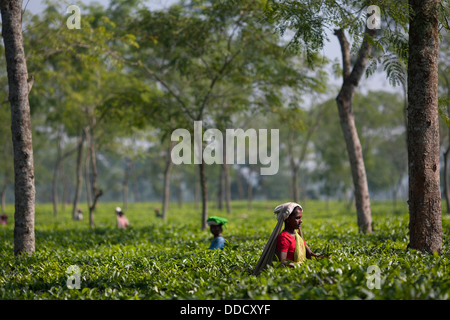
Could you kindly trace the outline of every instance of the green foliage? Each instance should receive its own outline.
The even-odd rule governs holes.
[[[294,33],[289,42],[289,46],[306,54],[308,61],[324,46],[325,40],[329,40],[326,34],[327,30],[339,29],[346,30],[353,41],[351,48],[351,56],[357,56],[364,37],[374,49],[368,66],[366,70],[366,76],[373,74],[381,63],[391,85],[406,85],[406,68],[408,53],[408,45],[407,28],[410,15],[409,3],[405,0],[399,1],[372,0],[368,1],[344,0],[315,0],[306,2],[283,0],[267,0],[266,13],[269,20],[275,23],[279,32],[283,35],[289,30]],[[368,15],[367,8],[372,5],[377,5],[380,10],[381,27],[374,38],[368,37],[365,33]],[[342,75],[339,65],[333,64],[333,74]]]
[[[447,32],[442,32],[441,36],[440,45],[439,67],[438,80],[438,92],[439,96],[438,103],[439,113],[441,117],[449,127],[450,125],[449,111],[450,109],[450,49],[450,34]]]
[[[386,77],[391,85],[395,87],[398,86],[406,87],[407,83],[407,74],[408,52],[409,47],[407,35],[401,33],[397,33],[386,31],[385,34],[376,41],[374,41],[375,51],[366,70],[366,75],[367,77],[374,74],[380,64],[383,68],[383,71],[386,72]]]
[[[332,252],[331,259],[309,260],[299,269],[282,268],[276,264],[255,277],[251,273],[276,223],[272,210],[279,203],[255,202],[253,211],[247,211],[245,202],[233,202],[233,214],[225,216],[229,221],[223,233],[229,243],[224,251],[211,251],[207,249],[212,237],[208,230],[201,232],[198,225],[200,213],[188,203],[174,214],[170,214],[167,224],[153,215],[153,203],[130,204],[126,213],[132,225],[128,230],[115,230],[114,203],[101,205],[96,214],[97,228],[90,230],[87,221],[71,221],[69,214],[53,217],[50,205],[38,205],[36,209],[36,254],[29,256],[13,256],[13,218],[7,226],[0,226],[0,238],[3,245],[0,251],[0,299],[153,299],[409,299],[448,299],[450,294],[449,263],[449,240],[450,215],[443,215],[444,254],[440,256],[424,254],[406,249],[408,242],[408,218],[406,205],[394,211],[391,204],[373,202],[372,207],[375,232],[371,235],[358,235],[354,212],[346,210],[343,203],[329,203],[307,201],[304,205],[303,233],[308,244],[315,253]],[[80,289],[67,289],[67,267],[77,265],[81,270]],[[380,267],[381,289],[369,289],[367,285],[367,268],[372,265]],[[220,211],[211,209],[210,215],[224,215]]]
[[[139,48],[131,54],[141,62],[136,72],[142,72],[150,79],[156,80],[171,99],[166,112],[178,111],[170,115],[170,119],[177,128],[193,121],[212,117],[217,126],[225,125],[233,115],[242,112],[270,112],[274,109],[280,109],[287,100],[282,90],[289,90],[289,96],[298,96],[308,90],[324,90],[325,74],[319,70],[308,70],[297,56],[284,50],[281,39],[273,31],[273,26],[265,20],[262,3],[254,1],[240,1],[232,4],[226,1],[201,1],[183,2],[172,6],[166,11],[141,10],[135,22],[129,25],[129,32],[135,34]],[[310,64],[318,69],[324,62],[317,58]],[[170,121],[159,121],[165,123]]]
[[[448,18],[450,15],[450,1],[448,0],[442,0],[439,4],[439,8],[438,13],[439,21],[442,27],[446,29],[448,32],[450,29],[450,25],[448,19]]]
[[[439,114],[441,117],[450,128],[450,118],[448,114],[448,107],[450,103],[450,100],[445,97],[439,97],[438,102],[438,110]]]

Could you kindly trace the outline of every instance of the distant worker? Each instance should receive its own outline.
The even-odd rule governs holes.
[[[6,214],[2,214],[0,217],[0,223],[1,225],[5,225],[7,224],[7,220],[8,216]]]
[[[82,220],[83,218],[82,211],[81,209],[77,209],[75,217],[75,220]]]
[[[129,222],[127,218],[125,217],[124,213],[120,207],[116,207],[115,211],[117,219],[117,228],[120,229],[125,229],[129,226]]]
[[[224,237],[222,235],[223,230],[222,228],[228,221],[227,219],[215,216],[213,216],[207,219],[207,223],[210,227],[210,230],[214,237],[209,247],[209,249],[219,249],[223,250],[226,241]]]

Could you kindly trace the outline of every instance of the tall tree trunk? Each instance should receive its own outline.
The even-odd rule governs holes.
[[[230,214],[231,214],[232,210],[231,203],[231,189],[230,182],[229,165],[225,163],[222,165],[224,166],[225,186],[225,197],[227,213]]]
[[[226,185],[225,187],[226,181],[225,182],[226,176],[225,178],[226,171],[225,173],[226,167],[225,169],[226,163],[226,140],[224,136],[221,142],[222,142],[223,149],[222,152],[222,163],[219,167],[219,177],[217,199],[217,203],[218,209],[222,211],[223,209],[223,204],[225,196],[226,190]]]
[[[208,217],[208,203],[207,186],[206,181],[205,164],[203,160],[199,165],[200,177],[201,194],[202,198],[202,230],[206,229],[207,224],[206,221]]]
[[[92,173],[91,186],[93,199],[92,201],[92,205],[89,206],[89,224],[92,229],[95,225],[94,222],[94,213],[99,199],[103,194],[103,190],[99,189],[97,184],[98,178],[98,172],[96,158],[96,149],[93,129],[95,126],[95,118],[93,118],[91,127],[86,130],[86,136],[89,143],[89,154],[91,162],[92,168]]]
[[[229,214],[231,214],[231,194],[230,181],[229,166],[226,162],[226,139],[224,139],[223,150],[223,162],[224,178],[225,198],[226,206],[228,215]]]
[[[53,175],[52,187],[53,209],[55,218],[58,214],[58,204],[59,200],[58,195],[58,173],[62,173],[60,174],[63,175],[62,164],[64,160],[76,150],[76,148],[66,152],[63,155],[62,148],[62,134],[61,130],[58,130],[57,145],[57,157],[55,163]],[[63,193],[63,204],[64,200],[65,193]]]
[[[57,145],[57,157],[55,162],[53,174],[52,189],[52,190],[53,212],[55,217],[58,216],[58,203],[59,199],[58,198],[58,173],[60,170],[62,158],[61,152],[62,153],[60,130],[59,132],[58,130]]]
[[[439,49],[438,28],[438,12],[439,0],[410,0],[409,3],[413,12],[409,27],[408,93],[408,130],[409,210],[410,219],[409,224],[410,248],[428,252],[442,252],[442,245],[441,195],[440,190],[439,147],[438,98],[438,53]]]
[[[266,187],[265,176],[263,175],[259,175],[259,178],[258,183],[261,188],[264,195],[266,201],[270,201],[268,200],[270,199],[268,191]]]
[[[295,132],[291,129],[289,129],[288,144],[288,150],[290,162],[292,178],[293,192],[293,201],[297,203],[299,199],[298,180],[298,175],[300,164],[304,161],[306,157],[307,149],[309,143],[314,133],[317,129],[323,115],[323,110],[326,104],[322,103],[318,108],[317,113],[314,119],[314,123],[309,127],[305,138],[302,144],[298,162],[295,161],[294,150],[293,152],[294,144],[294,134]],[[304,186],[304,183],[301,184]]]
[[[350,163],[355,194],[355,202],[357,214],[357,221],[360,232],[365,233],[372,233],[372,223],[369,193],[366,174],[361,145],[355,123],[352,103],[355,90],[366,68],[371,49],[369,42],[365,38],[361,45],[357,59],[351,72],[350,57],[350,47],[343,30],[335,30],[335,34],[338,38],[340,43],[343,60],[343,76],[344,80],[340,91],[336,99],[338,108],[341,126],[346,143],[347,151]],[[366,28],[365,37],[370,37],[374,35],[375,31]]]
[[[248,210],[252,210],[253,194],[253,187],[252,178],[253,168],[251,164],[249,164],[249,177],[247,187],[248,206]]]
[[[141,200],[141,195],[139,185],[139,177],[138,179],[137,175],[135,179],[133,179],[133,187],[134,201],[136,202],[140,202]]]
[[[162,201],[162,216],[163,220],[167,220],[167,212],[169,204],[170,198],[170,175],[173,164],[171,157],[171,152],[174,145],[174,142],[170,141],[170,143],[165,159],[164,182],[163,194]]]
[[[448,156],[450,152],[450,128],[449,126],[447,133],[448,131],[448,138],[449,140],[446,151],[444,153],[444,173],[443,171],[444,179],[444,192],[446,203],[446,212],[450,214],[450,192],[449,179],[448,174],[449,176],[448,168],[449,164],[448,163]],[[450,101],[450,86],[449,79],[448,75],[444,74],[444,79],[447,86],[447,101],[448,101]],[[448,102],[447,105],[447,113],[450,114],[450,103]]]
[[[123,205],[125,212],[128,208],[128,204],[129,184],[129,178],[132,170],[133,164],[132,160],[126,157],[125,162],[125,166],[123,184],[122,182],[123,190]]]
[[[238,189],[239,199],[240,200],[244,199],[245,195],[244,196],[244,191],[242,179],[242,175],[240,171],[240,169],[239,167],[236,171],[236,181]]]
[[[224,191],[224,164],[221,164],[219,167],[219,178],[217,198],[217,206],[219,210],[223,210]]]
[[[397,205],[397,186],[394,186],[392,192],[393,208],[395,212]]]
[[[6,194],[7,188],[9,184],[9,179],[7,178],[5,178],[4,184],[2,189],[0,193],[1,201],[1,212],[3,213],[5,212],[6,202]]]
[[[446,210],[448,214],[450,211],[450,196],[448,172],[448,165],[449,167],[448,160],[448,156],[450,152],[450,145],[449,145],[444,153],[443,157],[444,159],[444,168],[443,172],[444,180],[444,194],[446,202]]]
[[[170,174],[173,164],[170,160],[166,162],[164,173],[164,183],[162,201],[162,216],[163,220],[167,220],[167,212],[169,204],[170,196]]]
[[[68,185],[65,173],[64,172],[62,164],[60,168],[60,172],[61,180],[63,185],[62,196],[62,203],[61,201],[62,209],[61,207],[62,212],[65,212],[65,207],[66,203],[70,203],[68,200],[67,193]]]
[[[293,149],[293,138],[294,132],[290,128],[288,138],[288,150],[290,163],[292,179],[292,198],[294,202],[298,203],[298,182],[297,180],[299,163],[296,163],[294,158]]]
[[[183,189],[181,180],[178,184],[177,188],[177,192],[178,208],[181,209],[182,209],[183,201]]]
[[[196,175],[198,174],[195,172],[194,181],[194,206],[195,210],[198,210],[199,208],[199,201],[200,195],[199,186],[200,184],[198,178],[200,174]]]
[[[22,0],[1,0],[0,6],[2,21],[2,33],[5,49],[9,90],[9,100],[11,107],[11,125],[14,155],[15,191],[15,201],[14,254],[31,253],[35,252],[35,234],[34,230],[35,214],[35,195],[34,166],[29,98],[33,77],[29,82],[22,35]]]
[[[84,162],[85,172],[85,180],[86,198],[88,207],[90,207],[92,204],[91,182],[90,173],[90,155],[88,154],[86,154]],[[89,146],[89,137],[86,138],[88,144]]]
[[[82,184],[82,163],[83,155],[84,133],[80,132],[78,138],[77,147],[77,151],[76,174],[76,184],[74,198],[73,202],[72,217],[74,220],[77,219],[77,214],[78,204],[80,200]]]

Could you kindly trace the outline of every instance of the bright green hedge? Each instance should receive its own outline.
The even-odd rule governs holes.
[[[223,233],[229,243],[224,251],[207,249],[211,240],[210,230],[200,230],[200,209],[195,209],[193,204],[185,204],[181,209],[172,202],[167,223],[154,216],[154,210],[158,203],[131,204],[126,212],[132,226],[126,230],[116,230],[115,223],[114,204],[100,203],[95,216],[96,228],[90,230],[86,213],[83,221],[71,221],[69,209],[55,218],[50,205],[36,205],[36,252],[31,256],[13,256],[13,207],[8,207],[10,219],[8,226],[0,226],[0,299],[261,299],[450,299],[449,231],[450,216],[443,213],[444,251],[442,255],[423,254],[406,248],[408,243],[408,219],[407,208],[398,204],[396,209],[389,203],[372,203],[374,233],[370,235],[357,234],[355,209],[347,209],[345,203],[308,201],[302,204],[304,208],[303,227],[305,239],[313,251],[320,253],[326,250],[333,253],[331,259],[309,260],[297,270],[278,266],[270,267],[258,276],[250,275],[276,223],[272,209],[279,203],[253,202],[253,210],[248,210],[246,202],[234,202],[231,216],[211,206],[209,214],[225,216],[229,221]],[[80,267],[80,289],[67,288],[68,267],[73,265]],[[378,266],[380,273],[380,289],[369,287],[368,268],[372,265]]]

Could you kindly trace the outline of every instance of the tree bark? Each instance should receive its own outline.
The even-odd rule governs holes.
[[[178,208],[181,209],[182,209],[183,203],[183,189],[181,181],[178,184],[177,188],[177,192]]]
[[[55,217],[59,216],[58,215],[58,201],[59,203],[58,194],[58,173],[61,169],[61,164],[62,158],[61,154],[62,152],[60,132],[58,130],[57,145],[57,157],[55,163],[53,174],[52,188],[52,192],[53,212]]]
[[[355,91],[368,63],[368,57],[371,51],[371,46],[365,38],[360,48],[357,59],[351,72],[350,57],[350,47],[343,30],[335,30],[335,34],[338,38],[340,43],[343,60],[343,76],[344,80],[340,91],[336,99],[338,108],[341,126],[346,143],[347,151],[350,163],[355,194],[355,202],[357,213],[357,222],[360,232],[365,233],[372,233],[372,225],[370,201],[366,172],[363,158],[362,149],[355,123],[352,102]],[[374,35],[375,31],[366,28],[365,37],[370,37]]]
[[[174,142],[171,141],[165,159],[164,181],[163,195],[162,200],[162,216],[163,220],[167,220],[167,212],[169,204],[170,196],[170,175],[173,164],[171,158],[171,152],[174,145]]]
[[[123,205],[125,212],[128,208],[128,204],[129,200],[128,201],[129,195],[129,179],[133,166],[133,162],[131,159],[127,158],[126,157],[125,162],[124,179],[122,184],[123,188]]]
[[[95,126],[95,118],[92,118],[93,123],[90,128],[86,129],[86,134],[89,144],[89,154],[92,167],[92,174],[91,187],[93,199],[92,200],[92,205],[89,206],[89,223],[91,228],[95,228],[94,217],[94,213],[99,199],[103,194],[103,190],[99,188],[97,184],[98,178],[98,172],[96,158],[96,149],[93,129]]]
[[[449,182],[448,173],[449,175],[448,169],[449,165],[448,164],[448,156],[450,152],[450,128],[449,126],[447,133],[448,131],[448,138],[449,140],[446,151],[444,153],[444,170],[443,174],[444,178],[444,192],[446,203],[446,212],[450,214],[450,193]],[[448,75],[444,74],[443,77],[445,81],[447,88],[447,101],[450,101],[450,86],[449,79]],[[447,113],[450,114],[450,103],[447,103]]]
[[[219,210],[223,210],[224,190],[224,178],[225,180],[224,173],[224,164],[221,164],[219,167],[219,176],[218,183],[217,202],[217,206]]]
[[[195,172],[194,179],[194,206],[195,210],[198,210],[199,208],[199,196],[200,198],[199,191],[199,186],[200,184],[198,179],[199,175]]]
[[[449,188],[448,169],[448,157],[450,150],[450,145],[449,145],[443,155],[444,161],[444,168],[443,172],[444,180],[444,194],[446,202],[446,208],[448,214],[450,211],[450,192]]]
[[[306,157],[308,145],[314,133],[317,129],[323,115],[323,111],[325,104],[323,103],[318,107],[316,115],[314,119],[314,123],[309,127],[307,133],[301,146],[301,150],[297,162],[295,161],[294,150],[294,137],[295,131],[289,128],[288,139],[288,151],[292,178],[293,202],[299,202],[298,177],[300,166],[304,161]],[[304,183],[301,185],[304,186]]]
[[[60,172],[61,180],[63,185],[62,196],[62,203],[61,201],[62,209],[61,207],[62,212],[65,212],[65,209],[66,203],[70,203],[67,190],[68,188],[68,184],[65,173],[64,172],[62,164],[60,168]],[[76,152],[76,149],[75,150]]]
[[[173,165],[171,161],[170,160],[166,162],[166,164],[164,172],[164,184],[162,202],[162,216],[163,220],[167,220],[167,212],[169,204],[170,196],[170,175],[171,169]]]
[[[141,192],[139,186],[139,178],[136,176],[133,180],[133,185],[132,183],[133,189],[134,201],[136,202],[140,202],[141,196]]]
[[[244,199],[245,195],[244,196],[244,191],[242,179],[242,175],[240,171],[240,168],[239,168],[235,170],[236,174],[236,181],[238,190],[239,200],[240,200]]]
[[[223,139],[223,155],[222,153],[223,159],[223,165],[222,163],[224,174],[224,184],[225,198],[227,213],[231,214],[232,209],[231,208],[231,196],[230,181],[229,166],[226,162],[226,151],[227,147],[226,143],[226,139]]]
[[[290,163],[292,179],[292,198],[294,202],[298,203],[298,184],[297,179],[298,173],[299,163],[296,163],[295,160],[293,152],[293,137],[294,133],[292,129],[289,130],[288,143],[288,150]]]
[[[92,169],[92,174],[91,187],[93,199],[92,200],[92,204],[89,208],[89,223],[91,228],[94,228],[95,224],[94,223],[94,214],[98,201],[103,194],[103,190],[99,188],[97,183],[98,181],[98,174],[97,161],[96,153],[97,155],[94,133],[94,127],[96,126],[96,122],[95,118],[92,118],[92,123],[90,127],[86,131],[86,136],[88,137],[89,147],[89,153]]]
[[[409,3],[413,12],[410,22],[409,29],[408,91],[408,157],[409,179],[409,232],[410,240],[409,247],[415,249],[426,252],[442,252],[442,234],[439,150],[438,95],[438,53],[439,49],[438,28],[438,0],[410,0]]]
[[[14,255],[25,253],[32,254],[35,250],[35,234],[34,230],[35,214],[35,193],[34,166],[29,98],[28,98],[32,82],[28,83],[28,74],[22,35],[22,0],[1,0],[0,5],[2,20],[2,34],[4,42],[7,68],[9,91],[9,100],[11,107],[11,125],[14,155],[15,191],[15,204]]]
[[[62,165],[64,160],[77,149],[73,149],[63,154],[62,151],[62,141],[61,132],[58,132],[57,143],[57,159],[56,159],[53,173],[52,190],[53,210],[55,218],[58,214],[58,205],[59,201],[58,194],[58,174],[60,171],[63,175]],[[65,193],[63,193],[63,204],[64,202]]]
[[[224,166],[225,186],[225,197],[227,213],[230,214],[231,214],[232,210],[231,203],[231,197],[230,180],[229,169],[229,165],[224,162],[223,166]]]
[[[5,178],[4,184],[2,189],[0,193],[1,201],[1,212],[3,213],[5,212],[6,202],[6,194],[7,188],[9,184],[9,182],[8,178]]]
[[[85,183],[86,195],[86,199],[88,207],[90,207],[92,204],[91,182],[90,175],[90,158],[89,154],[86,154],[84,161]],[[89,146],[89,137],[86,138],[88,144]]]
[[[76,182],[75,193],[73,202],[72,217],[75,221],[77,218],[77,212],[79,200],[80,200],[82,184],[82,166],[83,150],[84,136],[82,132],[80,132],[78,139],[77,157],[76,170]]]
[[[247,190],[248,206],[248,210],[252,210],[253,206],[252,207],[253,199],[253,188],[252,179],[253,167],[250,163],[249,165],[249,178],[247,182]]]
[[[203,160],[199,165],[200,177],[201,192],[202,200],[202,230],[206,229],[207,224],[206,221],[208,217],[208,203],[207,186],[206,181],[205,164]]]

